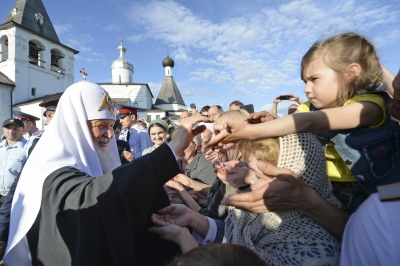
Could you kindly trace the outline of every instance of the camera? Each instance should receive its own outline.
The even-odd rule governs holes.
[[[247,105],[243,105],[239,108],[246,110],[249,114],[254,113],[254,108],[253,104],[249,104]]]
[[[281,100],[289,100],[290,98],[290,96],[288,95],[283,95],[278,98]]]

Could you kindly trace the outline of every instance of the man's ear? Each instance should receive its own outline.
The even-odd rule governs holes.
[[[359,75],[360,75],[362,70],[361,66],[357,63],[351,63],[347,68],[347,70],[345,76],[347,82],[352,82],[356,79],[357,79]]]

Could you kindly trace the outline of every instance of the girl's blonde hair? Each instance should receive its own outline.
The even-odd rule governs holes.
[[[238,110],[233,110],[221,113],[216,117],[214,121],[214,125],[220,125],[224,123],[225,122],[241,122],[245,123],[245,119],[249,116],[248,112],[242,109]],[[220,160],[224,160],[228,161],[235,160],[240,160],[242,156],[238,149],[238,145],[235,145],[227,149],[222,153],[220,152],[219,156],[218,156]]]
[[[346,33],[334,36],[324,41],[316,42],[307,52],[303,57],[301,64],[301,79],[305,81],[305,72],[312,62],[321,58],[324,63],[336,73],[339,85],[339,89],[336,106],[341,106],[357,92],[362,90],[373,91],[379,86],[383,78],[382,69],[373,44],[367,40],[364,36],[353,33]],[[358,63],[361,67],[361,73],[353,82],[346,84],[345,80],[345,76],[348,66],[353,63]]]
[[[255,140],[244,140],[239,143],[239,151],[242,155],[244,160],[247,161],[250,154],[254,154],[257,160],[261,160],[262,161],[267,162],[277,167],[280,151],[279,137],[275,138],[270,138]]]

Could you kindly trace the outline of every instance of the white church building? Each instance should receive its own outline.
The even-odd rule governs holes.
[[[42,0],[17,0],[14,6],[0,26],[0,122],[14,116],[13,111],[18,110],[38,117],[42,120],[37,122],[38,128],[43,128],[45,123],[43,115],[44,108],[37,106],[44,98],[61,93],[74,82],[74,56],[78,51],[61,43],[44,6]],[[134,67],[125,57],[126,49],[122,43],[118,46],[119,56],[111,65],[112,83],[98,83],[107,90],[114,101],[120,104],[140,108],[138,112],[138,118],[146,118],[148,121],[166,116],[176,119],[185,110],[186,106],[172,75],[172,70],[175,62],[168,56],[161,62],[166,72],[160,92],[153,106],[153,95],[148,85],[144,83],[133,83]]]
[[[74,55],[79,52],[61,43],[53,26],[45,8],[41,0],[18,0],[14,6],[0,26],[0,122],[13,116],[13,110],[19,110],[41,118],[43,120],[38,123],[38,127],[44,126],[43,110],[38,105],[46,95],[61,93],[74,82]]]
[[[165,75],[163,83],[158,96],[154,104],[152,103],[153,99],[153,95],[148,85],[143,83],[134,83],[133,80],[134,66],[125,58],[125,52],[127,51],[122,42],[118,48],[120,55],[111,65],[112,79],[112,83],[99,83],[102,87],[106,89],[113,100],[119,104],[139,108],[138,113],[138,119],[145,118],[149,121],[167,116],[176,119],[180,115],[182,111],[186,110],[186,106],[172,75],[172,69],[174,66],[174,62],[168,55],[162,62],[162,64],[165,69]]]

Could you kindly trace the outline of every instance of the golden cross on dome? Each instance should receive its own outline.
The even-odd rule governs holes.
[[[102,99],[101,105],[99,106],[98,111],[100,111],[106,108],[110,111],[110,115],[113,116],[114,116],[114,106],[111,98],[108,93],[104,90],[103,89],[104,95]]]
[[[82,74],[84,82],[85,81],[87,80],[86,77],[88,75],[85,71],[83,67],[79,72]]]

